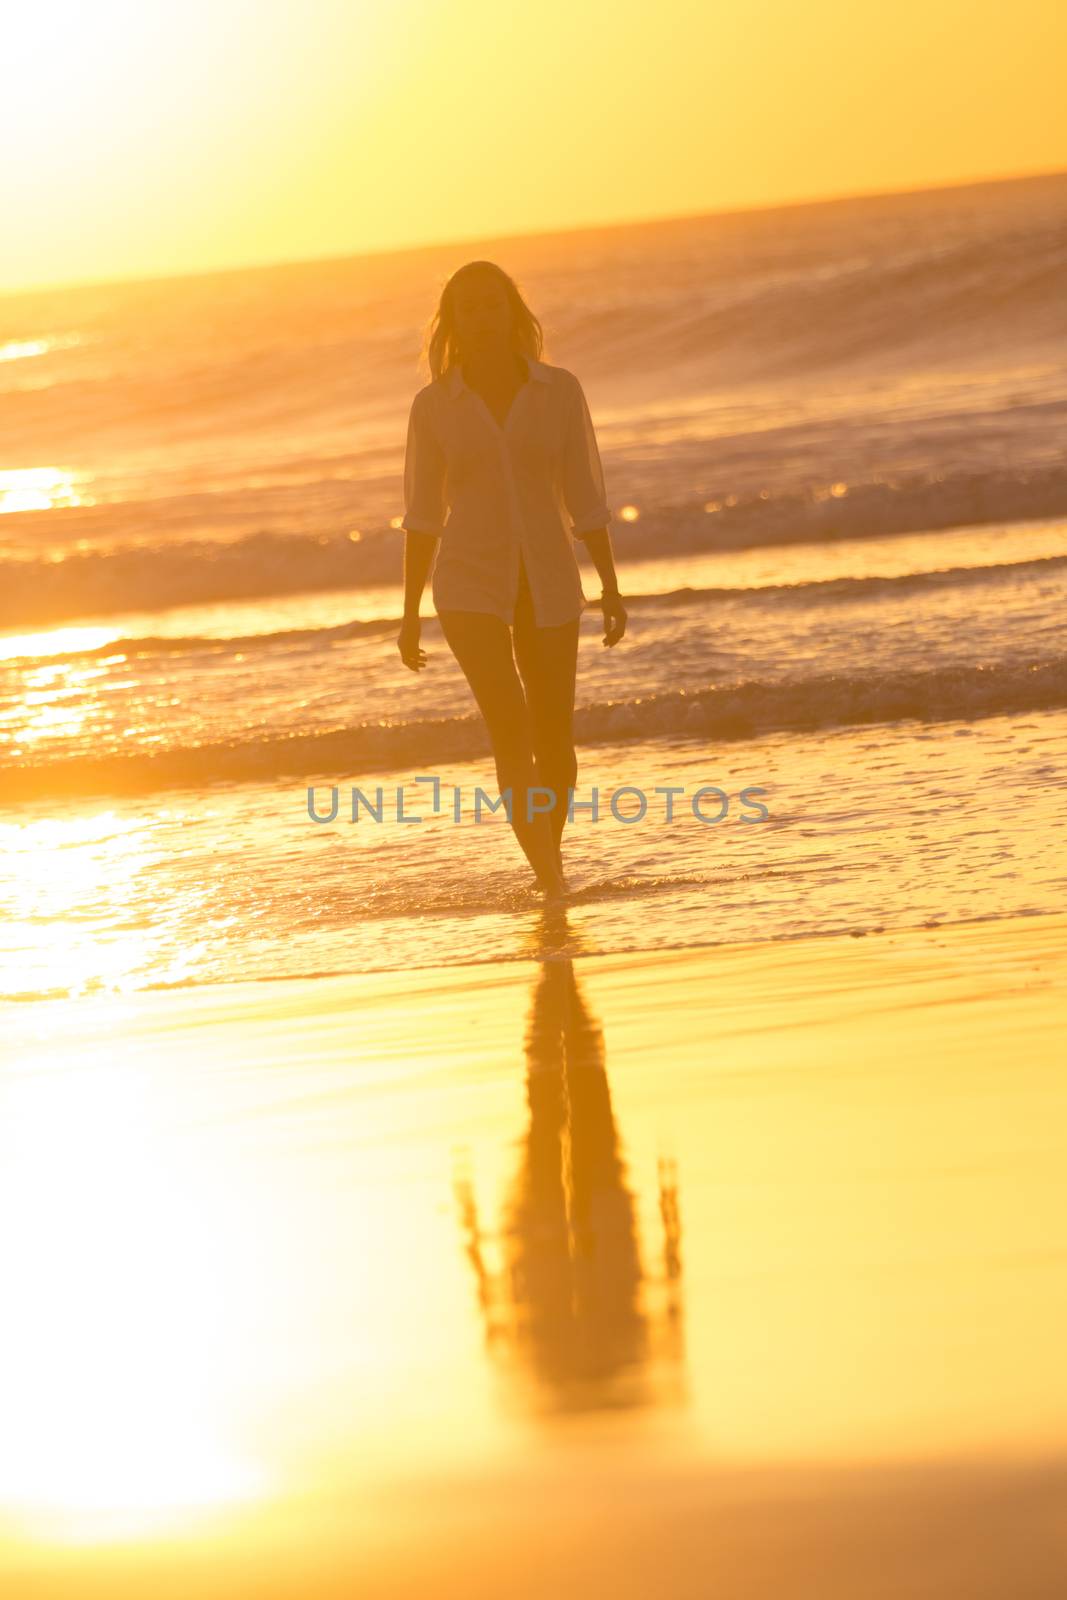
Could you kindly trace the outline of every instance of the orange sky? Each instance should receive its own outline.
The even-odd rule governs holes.
[[[879,7],[835,0],[550,0],[522,8],[500,0],[223,0],[37,0],[5,15],[0,181],[4,234],[0,288],[175,273],[459,239],[1049,171],[1067,167],[1067,118],[1062,111],[1062,65],[1067,56],[1067,5],[1058,0],[899,0]]]

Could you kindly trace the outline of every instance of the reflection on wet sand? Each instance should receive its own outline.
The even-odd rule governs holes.
[[[567,961],[568,938],[542,963],[186,990],[8,1011],[0,1092],[0,1416],[0,1595],[5,1600],[236,1600],[458,1600],[703,1597],[719,1600],[1063,1600],[1067,1409],[1061,1345],[1067,1305],[1062,997],[1067,980],[1067,919],[1035,918],[891,935]],[[457,1137],[470,1154],[458,1189],[468,1262],[459,1251],[451,1190]],[[685,1178],[683,1242],[672,1167],[656,1168],[665,1147]]]
[[[488,1350],[522,1384],[524,1401],[538,1410],[572,1411],[643,1406],[678,1397],[684,1356],[679,1203],[674,1162],[659,1159],[660,1260],[654,1272],[643,1265],[636,1196],[630,1189],[607,1077],[603,1030],[584,1001],[571,959],[543,961],[533,987],[524,1045],[529,1122],[497,1235],[482,1229],[471,1174],[459,1172],[454,1183],[467,1256],[474,1273]]]

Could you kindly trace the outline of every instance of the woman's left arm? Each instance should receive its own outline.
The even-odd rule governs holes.
[[[565,439],[562,480],[564,499],[572,519],[572,536],[586,545],[602,583],[601,605],[604,613],[605,631],[603,642],[607,647],[616,644],[625,632],[627,614],[621,599],[608,526],[613,514],[607,505],[602,466],[590,411],[580,381],[575,378]]]
[[[602,583],[601,606],[604,614],[605,632],[603,643],[608,646],[614,645],[624,636],[628,614],[620,596],[609,529],[606,527],[591,531],[582,536]]]

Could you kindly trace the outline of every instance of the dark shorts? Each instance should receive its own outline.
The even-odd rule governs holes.
[[[524,614],[531,622],[533,619],[533,604],[526,569],[520,549],[519,558],[519,575],[515,610],[513,622],[518,622]]]

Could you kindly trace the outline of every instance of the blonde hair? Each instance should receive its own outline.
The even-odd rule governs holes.
[[[541,360],[544,342],[542,324],[527,305],[514,279],[496,263],[486,260],[476,260],[465,263],[449,276],[442,289],[438,306],[426,327],[420,358],[427,360],[432,380],[441,377],[461,361],[455,326],[455,288],[458,282],[475,273],[492,273],[504,289],[511,309],[512,341],[514,350],[535,360]]]

